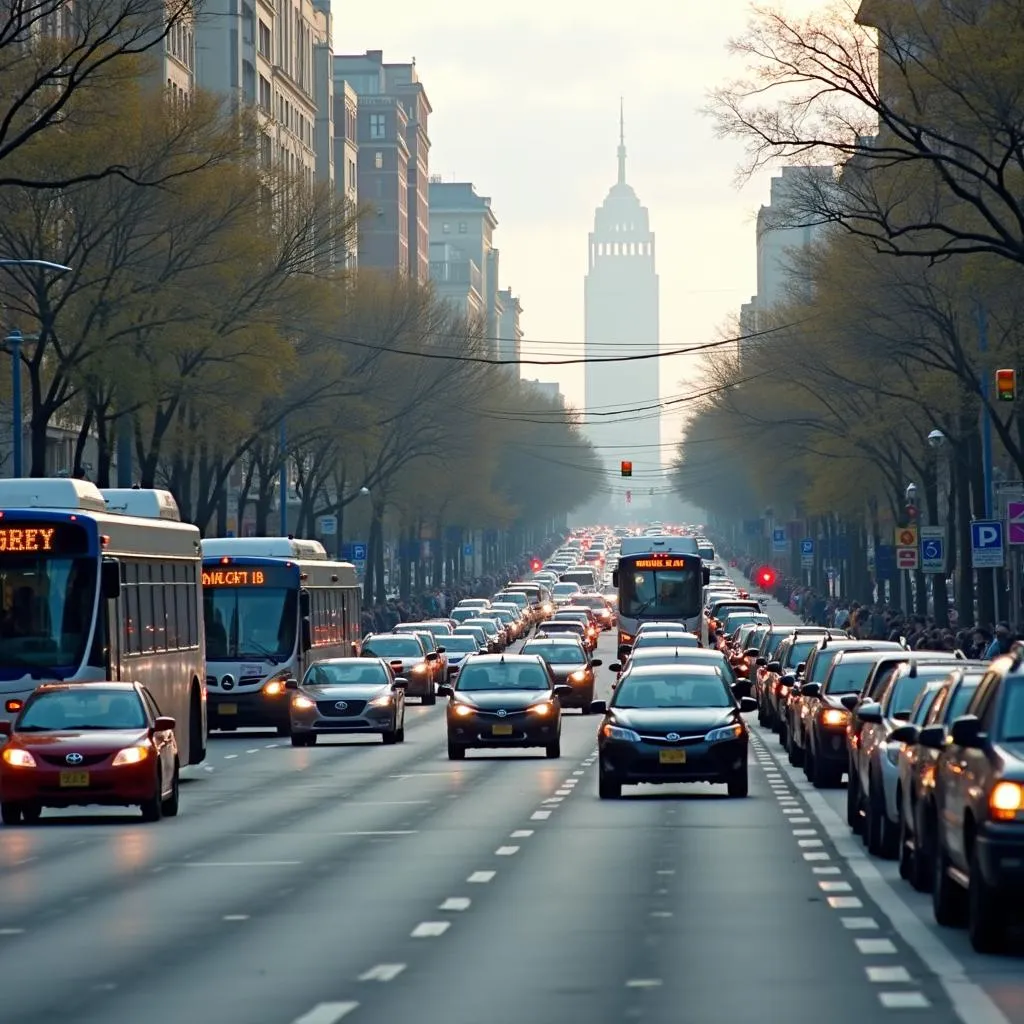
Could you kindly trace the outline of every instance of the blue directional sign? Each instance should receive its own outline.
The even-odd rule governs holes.
[[[777,553],[785,552],[788,547],[788,543],[786,533],[786,528],[773,528],[773,551]]]
[[[367,559],[367,545],[364,543],[354,543],[351,545],[352,553],[352,559],[356,562],[365,562]]]
[[[879,578],[886,579],[895,579],[897,575],[896,548],[891,545],[878,545],[875,550],[876,573]]]
[[[468,558],[473,556],[474,548],[472,543],[466,543],[463,547],[463,555]]]
[[[1004,566],[1004,523],[1000,520],[976,520],[971,522],[972,550],[972,567],[977,568],[996,568]]]
[[[814,540],[811,538],[804,538],[801,542],[801,555],[814,555]]]
[[[920,550],[921,554],[920,567],[925,573],[942,573],[946,571],[945,556],[945,527],[926,526],[920,528]]]

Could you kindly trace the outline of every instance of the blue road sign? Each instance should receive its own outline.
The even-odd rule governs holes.
[[[788,543],[785,528],[775,528],[773,531],[773,551],[777,552],[785,552],[788,547]]]
[[[463,555],[468,558],[473,556],[474,548],[472,543],[466,543],[463,547]]]
[[[367,545],[364,543],[354,543],[351,545],[352,553],[352,560],[358,562],[363,562],[367,560]]]
[[[1004,523],[1000,520],[976,520],[971,522],[972,550],[972,567],[977,568],[1003,567],[1004,563]]]
[[[875,550],[875,555],[876,573],[879,578],[886,579],[896,579],[897,571],[895,547],[891,545],[878,545]]]
[[[801,542],[801,555],[814,555],[814,540],[811,538],[804,538]]]

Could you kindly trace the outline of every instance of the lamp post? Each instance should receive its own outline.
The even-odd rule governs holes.
[[[21,381],[21,349],[24,337],[21,331],[15,327],[6,337],[5,344],[12,357],[12,433],[13,477],[18,478],[23,477],[23,435]],[[30,259],[0,258],[0,268],[30,267],[62,274],[71,271],[71,267],[46,260]]]

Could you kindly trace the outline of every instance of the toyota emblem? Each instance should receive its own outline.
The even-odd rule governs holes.
[[[507,713],[505,710],[501,710],[497,711],[497,713],[498,718],[502,718],[506,717]]]
[[[66,755],[65,760],[68,765],[80,765],[84,760],[83,754],[77,753],[70,753]]]
[[[347,702],[343,701],[337,701],[334,706],[336,710],[342,711],[346,710],[349,706]]]
[[[672,741],[677,741],[681,738],[679,734],[674,732],[672,732],[666,735],[667,740]]]

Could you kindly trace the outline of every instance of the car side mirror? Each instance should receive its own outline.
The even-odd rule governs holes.
[[[115,599],[121,594],[121,567],[118,559],[103,559],[101,566],[101,589],[103,598],[107,600]]]
[[[953,722],[950,731],[950,736],[953,744],[965,747],[979,747],[982,735],[980,720],[974,716],[963,716]]]
[[[892,730],[887,737],[887,741],[893,743],[911,744],[912,745],[917,743],[919,735],[919,731],[916,725],[908,724],[904,724]]]
[[[431,652],[426,655],[426,661],[431,663],[435,662],[439,659],[439,655],[435,652]]]
[[[454,694],[454,688],[447,684],[442,684],[437,687],[437,695],[444,697],[452,697]]]
[[[392,687],[395,689],[405,690],[408,686],[409,680],[404,677],[399,677],[393,680]]]
[[[781,672],[781,663],[777,661],[767,662],[766,668],[768,672],[775,673],[777,674]]]
[[[917,742],[920,746],[935,750],[941,750],[945,744],[947,734],[945,726],[940,725],[932,725],[921,729],[918,734]]]
[[[899,711],[894,714],[893,717],[895,720],[904,721],[909,721],[910,715],[910,711]]]
[[[160,716],[155,719],[153,728],[155,732],[173,731],[176,723],[174,717],[164,716]]]
[[[820,696],[821,690],[821,684],[817,682],[807,682],[801,685],[801,695],[808,698],[812,698]]]
[[[613,662],[608,666],[611,671],[617,673],[621,672],[622,666],[620,662]]]
[[[11,735],[12,729],[12,722],[3,719],[0,723],[0,736],[7,737]]]
[[[618,650],[618,654],[621,660],[625,660],[629,655],[631,653],[632,647],[631,645],[624,644],[619,646]]]
[[[311,619],[307,616],[303,616],[301,623],[301,638],[303,650],[307,651],[311,649],[313,645],[313,640]]]
[[[858,716],[863,723],[880,724],[882,721],[882,710],[880,705],[875,702],[870,702],[863,705],[858,711]]]
[[[446,648],[442,646],[436,647],[436,651],[438,655],[445,654],[446,652]]]
[[[796,668],[796,674],[801,675],[806,669],[806,662],[799,662]]]
[[[856,694],[851,693],[845,694],[840,698],[840,704],[846,709],[851,711],[855,709],[859,700],[859,696]]]
[[[571,686],[564,684],[556,684],[553,688],[554,695],[558,697],[563,697],[571,695],[573,691]]]
[[[590,714],[603,714],[607,713],[608,706],[606,701],[602,700],[595,700],[590,702]]]
[[[751,713],[757,711],[759,706],[757,699],[747,696],[740,699],[740,711],[744,714]]]
[[[293,690],[298,690],[299,686],[298,680],[295,678],[288,678],[285,683],[285,689],[295,691]]]

